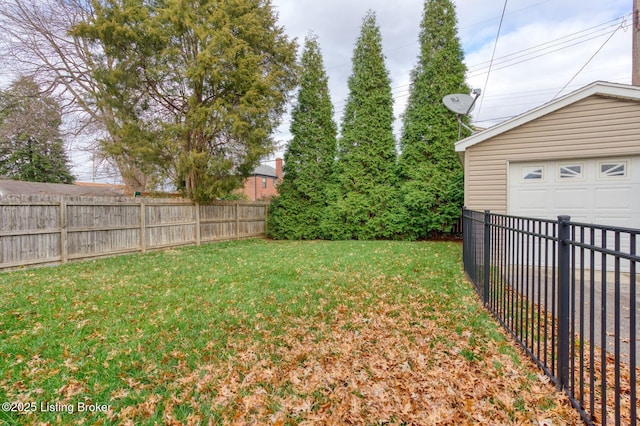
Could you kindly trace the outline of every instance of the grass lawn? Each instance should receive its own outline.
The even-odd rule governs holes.
[[[482,307],[462,273],[460,244],[449,242],[281,242],[249,240],[206,245],[0,274],[0,402],[9,402],[11,411],[0,411],[0,424],[328,424],[580,424],[580,419],[564,398],[504,334]]]

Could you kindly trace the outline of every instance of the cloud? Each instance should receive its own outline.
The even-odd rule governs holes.
[[[597,80],[604,80],[625,83],[629,83],[631,74],[631,45],[630,32],[625,30],[623,21],[604,21],[566,19],[554,25],[541,21],[528,24],[504,34],[498,41],[493,67],[487,81],[488,64],[493,50],[493,43],[485,45],[467,55],[468,81],[471,86],[483,88],[482,108],[475,111],[472,118],[482,123],[493,124],[505,117],[516,115],[549,101],[558,95],[564,94]]]
[[[422,15],[422,6],[419,2],[402,0],[391,2],[383,0],[363,1],[328,0],[321,2],[306,0],[276,0],[272,2],[279,14],[279,20],[289,36],[296,38],[301,46],[304,41],[304,37],[311,32],[317,35],[322,52],[325,67],[329,76],[329,88],[334,106],[336,123],[340,123],[348,95],[348,79],[351,74],[351,61],[353,52],[363,19],[368,10],[373,10],[382,33],[385,62],[389,71],[395,100],[394,111],[397,118],[404,111],[410,83],[410,72],[417,61],[419,27]],[[289,131],[290,117],[286,116],[275,138],[281,142],[287,142],[291,137]],[[396,132],[399,131],[400,121],[396,120]],[[283,155],[281,150],[275,155]]]
[[[487,84],[487,67],[492,54],[504,2],[493,0],[455,0],[459,34],[469,70],[467,81],[472,88],[482,88],[483,97],[471,116],[480,126],[487,126],[536,107],[550,100],[573,78],[562,95],[597,80],[631,83],[631,30],[618,29],[610,40],[604,44],[616,27],[616,22],[605,24],[631,13],[631,2],[627,0],[564,0],[560,2],[549,0],[524,0],[508,2],[496,50],[494,64]],[[374,10],[382,33],[384,53],[392,82],[396,120],[395,131],[398,136],[401,126],[400,118],[408,98],[411,71],[417,62],[419,29],[424,3],[416,0],[271,0],[286,33],[302,45],[306,36],[312,32],[317,35],[329,77],[329,88],[334,105],[336,122],[340,124],[348,92],[347,82],[351,71],[351,58],[363,18],[369,9]],[[283,147],[276,155],[282,156],[285,144],[290,140],[290,117],[286,116],[274,137]],[[547,43],[582,34],[592,34],[575,41],[582,41],[565,48],[559,46],[543,48]],[[537,57],[527,49],[541,49]],[[525,55],[520,58],[514,61],[513,54]],[[590,33],[588,29],[605,23]],[[75,172],[84,166],[76,163]],[[86,157],[72,156],[74,160]]]
[[[508,3],[496,49],[494,65],[487,81],[488,64],[491,59],[504,3],[493,0],[455,0],[459,34],[469,70],[467,80],[471,87],[483,89],[483,96],[471,117],[483,126],[488,126],[548,102],[573,78],[562,95],[599,79],[630,84],[631,68],[631,37],[629,29],[617,29],[622,21],[616,19],[630,14],[631,6],[627,0],[612,0],[605,2],[597,0],[568,0],[561,2],[549,0],[533,0]],[[330,90],[336,111],[336,120],[339,124],[348,93],[347,81],[351,71],[351,56],[364,14],[369,9],[375,10],[382,34],[387,66],[390,72],[395,102],[396,134],[401,130],[400,116],[404,110],[408,96],[411,72],[417,61],[419,27],[424,3],[413,0],[371,0],[328,0],[321,2],[305,0],[271,0],[280,13],[280,22],[289,34],[303,42],[305,35],[312,31],[318,36],[329,78]],[[285,122],[276,137],[285,143],[289,138],[289,118],[285,116]],[[615,35],[605,43],[615,29]],[[624,24],[631,24],[628,17]]]

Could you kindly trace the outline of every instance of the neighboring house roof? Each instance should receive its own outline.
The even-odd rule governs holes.
[[[120,197],[128,195],[124,190],[124,186],[116,185],[86,183],[70,184],[60,184],[31,182],[11,180],[0,180],[0,196],[15,195],[32,195],[75,196]]]
[[[614,97],[637,101],[640,101],[640,87],[622,84],[601,81],[597,81],[582,88],[540,106],[508,120],[479,132],[459,141],[455,145],[456,152],[463,152],[468,148],[522,125],[581,100],[594,95],[598,95],[608,97]]]
[[[261,176],[272,177],[277,178],[276,169],[272,167],[265,165],[260,165],[254,169],[251,173],[251,176]]]

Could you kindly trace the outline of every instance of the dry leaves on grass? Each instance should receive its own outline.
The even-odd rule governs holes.
[[[583,404],[592,414],[596,424],[604,424],[613,421],[616,410],[616,403],[619,403],[620,424],[632,424],[631,411],[632,404],[636,403],[636,411],[640,412],[640,395],[633,402],[631,398],[631,368],[628,363],[620,362],[618,371],[619,387],[616,391],[616,360],[613,354],[605,352],[606,362],[602,363],[602,352],[600,348],[591,346],[588,342],[584,342],[582,366],[580,360],[579,345],[576,349],[575,359],[573,363],[574,369],[572,377],[574,381],[576,400],[582,400]],[[602,384],[603,378],[603,364],[604,368],[604,380],[606,384],[605,402],[606,406],[607,418],[603,420],[602,406],[603,402]],[[590,350],[594,350],[593,365],[593,371],[588,367],[591,365]],[[640,377],[640,367],[635,368],[635,377]],[[593,395],[590,389],[593,385]],[[584,394],[580,394],[582,388]]]
[[[223,367],[206,366],[174,382],[175,392],[183,403],[190,400],[200,405],[208,403],[224,424],[301,424],[306,425],[365,424],[404,424],[425,425],[448,424],[542,424],[548,425],[581,424],[580,418],[560,393],[526,361],[520,366],[504,347],[512,343],[470,338],[468,330],[458,335],[448,327],[449,320],[432,313],[421,318],[412,317],[401,307],[382,302],[365,315],[351,315],[347,309],[338,309],[336,318],[329,324],[315,325],[312,331],[302,319],[292,324],[286,333],[265,343],[242,349]],[[165,402],[165,410],[171,413],[171,402]]]
[[[615,355],[595,345],[591,345],[588,340],[581,340],[578,332],[575,336],[574,346],[570,352],[569,365],[573,370],[569,375],[570,384],[574,397],[592,417],[595,424],[605,424],[612,421],[616,412],[616,405],[618,404],[619,417],[617,417],[620,424],[629,425],[640,419],[632,419],[632,407],[635,403],[636,411],[640,411],[640,397],[636,396],[635,401],[632,400],[631,390],[632,376],[633,369],[623,354],[617,363]],[[532,304],[530,309],[525,308],[529,302],[510,290],[510,300],[518,300],[516,306],[524,306],[528,315],[520,320],[523,324],[535,324],[545,334],[559,329],[558,322],[551,311],[545,310],[544,305]],[[547,366],[553,369],[553,365],[555,346],[548,340],[546,344],[538,345],[533,351],[538,357],[548,363]],[[498,316],[504,319],[509,318],[509,313],[506,306],[497,306]],[[635,377],[640,377],[640,366],[635,368]],[[602,412],[603,402],[605,404],[607,419]],[[518,326],[512,323],[510,328],[517,330]],[[620,384],[616,385],[616,373]],[[606,390],[604,396],[602,391],[603,385]],[[619,369],[615,372],[617,364]],[[528,343],[530,348],[533,343]]]

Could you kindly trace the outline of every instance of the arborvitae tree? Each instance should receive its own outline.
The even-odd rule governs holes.
[[[320,224],[327,207],[327,186],[332,175],[336,151],[336,141],[337,127],[333,119],[333,109],[328,88],[328,78],[325,70],[319,45],[315,36],[306,37],[301,63],[300,86],[297,97],[297,104],[293,107],[291,130],[293,137],[288,146],[284,156],[284,176],[279,188],[279,196],[272,199],[269,215],[268,231],[271,237],[282,239],[314,239],[322,237],[320,230]]]
[[[395,205],[396,187],[396,160],[395,141],[392,130],[393,118],[393,102],[388,71],[385,65],[380,31],[373,12],[369,11],[365,17],[353,56],[353,70],[348,82],[350,92],[343,117],[341,137],[338,144],[337,179],[334,204],[330,209],[326,224],[333,238],[356,239],[375,239],[392,237],[396,231]]]
[[[74,178],[71,174],[69,164],[60,131],[61,119],[61,106],[55,99],[41,91],[37,83],[30,77],[20,77],[6,90],[0,93],[0,176],[27,181],[57,183],[72,183]]]
[[[401,151],[399,166],[403,204],[406,210],[405,233],[409,238],[423,238],[435,232],[448,231],[459,217],[463,201],[463,170],[454,150],[454,144],[458,138],[458,126],[455,114],[446,109],[442,102],[444,95],[455,93],[469,93],[469,89],[465,83],[464,55],[457,35],[455,6],[451,0],[426,0],[419,39],[421,48],[418,63],[412,73],[412,84],[410,96],[403,118],[403,130],[400,143]]]

